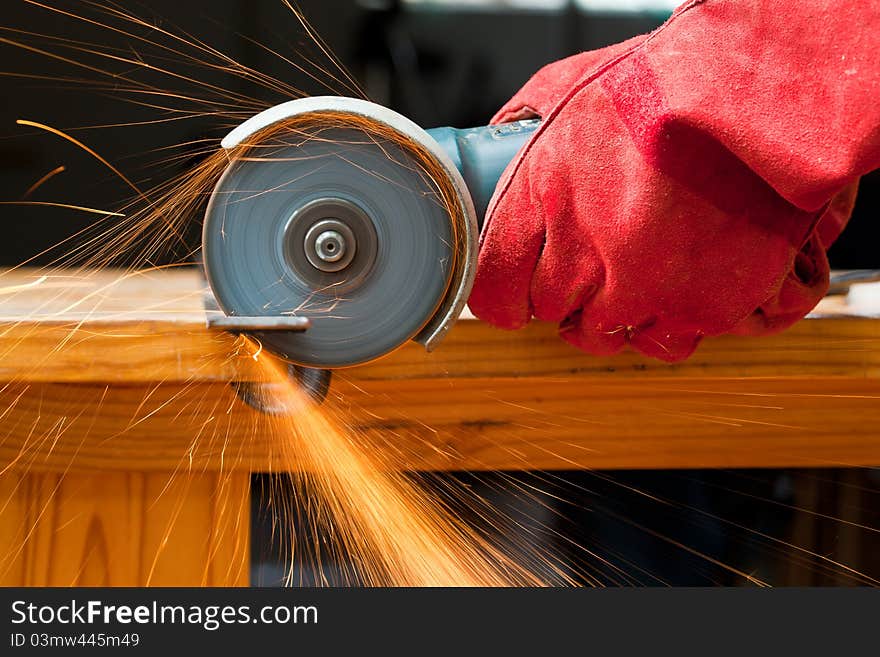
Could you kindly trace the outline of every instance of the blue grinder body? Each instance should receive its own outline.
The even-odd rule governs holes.
[[[477,219],[481,229],[487,208],[501,176],[507,166],[541,124],[540,119],[533,119],[499,125],[464,129],[441,127],[427,130],[428,134],[443,148],[461,174],[469,190],[475,207]]]

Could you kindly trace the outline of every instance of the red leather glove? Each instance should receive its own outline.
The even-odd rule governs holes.
[[[477,277],[469,305],[477,316],[501,328],[521,328],[532,318],[560,322],[560,335],[576,346],[596,354],[613,354],[629,343],[640,352],[670,361],[688,357],[702,337],[732,332],[759,334],[781,330],[804,316],[826,292],[828,281],[826,250],[849,219],[859,176],[880,166],[880,56],[880,6],[875,2],[705,0],[685,3],[655,32],[597,52],[586,53],[546,66],[496,115],[494,123],[540,115],[543,125],[507,169],[494,195],[483,232]]]

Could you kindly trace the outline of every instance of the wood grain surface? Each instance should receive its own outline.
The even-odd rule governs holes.
[[[24,473],[12,471],[0,475],[0,586],[172,586],[247,585],[249,573],[249,478],[247,474],[110,472],[98,474],[68,473]]]
[[[131,384],[186,383],[258,379],[261,375],[239,340],[224,332],[208,330],[205,325],[204,283],[193,268],[128,274],[101,272],[57,274],[18,270],[0,275],[0,381]],[[759,338],[728,336],[706,340],[693,357],[683,363],[669,364],[625,352],[605,359],[581,353],[558,338],[555,325],[535,321],[522,331],[500,331],[465,315],[433,354],[410,342],[386,358],[342,372],[351,381],[426,379],[511,378],[594,376],[612,380],[653,377],[696,378],[708,376],[746,378],[804,376],[877,377],[880,369],[880,319],[833,298],[824,300],[813,316],[779,335]]]
[[[596,358],[576,351],[558,338],[555,326],[536,322],[520,332],[504,332],[465,317],[436,352],[429,354],[413,342],[373,364],[336,372],[327,408],[346,424],[366,433],[397,467],[409,469],[465,469],[821,466],[880,464],[880,320],[830,298],[809,318],[782,334],[761,338],[726,337],[709,340],[685,363],[669,364],[626,353],[610,358]],[[21,270],[0,278],[0,319],[6,321],[0,378],[9,381],[0,394],[1,424],[0,465],[27,463],[28,471],[109,470],[163,471],[186,462],[208,470],[228,468],[250,471],[297,468],[299,464],[278,460],[280,435],[271,422],[238,401],[227,382],[257,377],[254,361],[233,337],[206,330],[202,283],[194,270],[173,270],[124,276],[112,273],[69,275],[69,280]]]

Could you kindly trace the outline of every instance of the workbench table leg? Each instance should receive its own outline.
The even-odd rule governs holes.
[[[64,474],[8,471],[0,476],[0,586],[145,586],[247,586],[249,578],[250,478],[247,473],[79,472]]]

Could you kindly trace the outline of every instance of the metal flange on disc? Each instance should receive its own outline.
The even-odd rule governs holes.
[[[306,332],[255,332],[255,336],[270,350],[292,362],[314,368],[340,368],[374,360],[416,336],[436,314],[455,276],[455,228],[447,208],[437,200],[437,192],[410,150],[391,140],[380,140],[344,123],[335,123],[312,136],[288,136],[272,139],[265,147],[249,149],[243,157],[233,159],[218,183],[210,200],[203,231],[203,256],[206,273],[218,304],[227,315],[255,316],[293,315],[310,319],[312,325]]]

